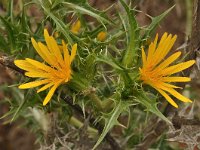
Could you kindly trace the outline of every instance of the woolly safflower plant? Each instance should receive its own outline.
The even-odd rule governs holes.
[[[48,32],[45,28],[44,33],[44,37],[47,45],[44,45],[44,44],[40,42],[36,42],[33,38],[31,38],[32,44],[35,49],[40,56],[46,63],[47,64],[28,58],[24,60],[16,60],[14,61],[15,65],[22,69],[26,71],[25,74],[28,77],[35,78],[39,78],[39,80],[34,81],[23,84],[18,87],[21,89],[26,89],[33,88],[38,86],[43,85],[40,89],[37,90],[37,94],[38,93],[47,89],[50,88],[49,92],[48,93],[43,102],[43,105],[46,105],[50,100],[58,86],[69,81],[71,78],[72,71],[71,68],[71,64],[73,60],[75,57],[77,48],[77,44],[72,45],[71,55],[69,55],[69,52],[67,46],[63,40],[62,42],[62,46],[59,46],[56,41],[52,36],[49,36]]]
[[[172,37],[172,35],[167,33],[164,33],[159,43],[158,42],[158,33],[156,36],[154,42],[153,42],[149,45],[147,55],[146,54],[143,47],[142,48],[142,61],[143,65],[140,69],[139,67],[140,75],[140,80],[142,80],[144,84],[148,84],[149,85],[155,89],[172,105],[177,108],[179,107],[169,95],[170,94],[175,97],[179,100],[185,102],[192,102],[192,101],[175,90],[175,89],[179,88],[181,88],[170,83],[175,82],[188,82],[192,79],[188,77],[172,76],[170,76],[174,74],[184,70],[192,66],[195,62],[195,60],[191,60],[174,65],[170,65],[180,57],[181,53],[180,51],[176,52],[167,58],[166,57],[169,52],[174,44],[176,40],[177,36],[176,35]]]

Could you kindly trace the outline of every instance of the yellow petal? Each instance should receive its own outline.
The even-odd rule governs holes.
[[[77,21],[73,24],[71,28],[71,32],[75,34],[78,34],[79,31],[81,26],[81,22],[79,20]]]
[[[156,81],[154,82],[150,85],[154,85],[156,88],[163,89],[167,87],[168,88],[182,88],[171,84],[159,81]]]
[[[49,102],[53,95],[55,91],[60,84],[60,82],[58,83],[56,83],[50,90],[45,98],[43,102],[43,106],[44,106]]]
[[[148,50],[147,61],[147,62],[151,62],[151,61],[153,58],[156,47],[157,46],[153,43],[152,42],[149,46]]]
[[[181,52],[177,52],[175,53],[169,57],[164,61],[156,68],[158,68],[162,69],[168,66],[178,58],[181,54]]]
[[[164,59],[165,58],[165,54],[168,53],[168,49],[167,49],[170,44],[171,37],[172,35],[171,34],[168,36],[167,37],[163,42],[162,44],[159,44],[158,48],[156,50],[155,55],[153,59],[153,62],[154,66],[155,66],[160,63],[160,61]]]
[[[60,50],[56,41],[53,37],[50,37],[51,45],[53,48],[54,54],[57,59],[58,63],[62,66],[64,62],[63,61],[62,55]]]
[[[43,84],[45,84],[49,82],[49,79],[43,79],[45,80],[40,80],[26,83],[19,86],[20,89],[26,89],[35,87],[39,86]]]
[[[191,78],[187,77],[163,77],[162,80],[164,82],[187,82],[191,81]]]
[[[52,66],[56,66],[55,63],[56,61],[57,63],[55,56],[51,53],[50,52],[45,45],[40,42],[38,42],[38,44],[39,48],[43,50],[43,52],[46,57],[44,60],[50,65]]]
[[[50,78],[52,75],[48,73],[44,72],[34,71],[30,71],[32,72],[27,72],[24,74],[28,77],[37,78],[39,77],[40,78]]]
[[[158,45],[158,47],[163,44],[168,36],[168,33],[166,31],[162,36],[160,41]]]
[[[28,62],[34,66],[36,68],[43,70],[47,72],[49,72],[54,69],[42,63],[32,59],[28,58],[26,58],[27,62]]]
[[[46,43],[48,48],[51,53],[55,53],[54,52],[53,48],[54,49],[52,46],[49,34],[47,30],[48,29],[44,29],[44,35]]]
[[[151,43],[148,49],[148,51],[147,62],[151,62],[152,58],[153,60],[154,53],[156,49],[158,39],[158,35],[157,33],[153,43]]]
[[[47,59],[46,55],[44,53],[39,47],[36,41],[32,38],[31,37],[32,44],[35,49],[37,52],[41,57],[42,58],[45,60]]]
[[[166,91],[178,99],[184,102],[193,102],[191,100],[184,96],[179,93],[175,90],[174,89],[165,87],[166,88],[162,88],[162,90]]]
[[[16,66],[24,70],[29,71],[31,70],[35,70],[35,66],[34,66],[28,62],[26,61],[28,60],[15,60],[14,63]]]
[[[70,64],[72,62],[76,54],[77,48],[77,44],[74,44],[72,47],[72,49],[70,59]]]
[[[166,100],[173,106],[177,108],[178,108],[178,106],[167,94],[167,93],[159,89],[155,89],[164,97],[165,97]]]
[[[165,42],[165,45],[163,50],[161,50],[161,55],[159,55],[163,58],[165,58],[167,54],[168,54],[175,42],[177,37],[175,34],[173,38],[171,34],[167,37],[167,38]]]
[[[144,47],[140,47],[142,48],[142,59],[143,65],[145,68],[146,64],[146,53],[145,55]]]
[[[168,83],[162,82],[162,86],[168,87],[171,88],[180,88],[180,89],[182,88]]]
[[[63,62],[62,60],[62,56],[58,45],[55,39],[51,36],[49,36],[48,32],[45,28],[44,33],[44,35],[47,46],[52,55],[55,56],[59,64],[60,62],[61,66]],[[57,64],[56,66],[58,67]],[[55,65],[55,62],[54,63]]]
[[[158,44],[157,48],[154,53],[155,53],[155,57],[159,52],[160,54],[160,50],[161,52],[163,48],[164,48],[166,39],[167,39],[168,35],[169,34],[165,32],[162,36],[161,39]]]
[[[177,35],[175,35],[171,38],[170,38],[168,42],[169,42],[168,46],[167,46],[165,51],[163,55],[164,58],[169,52],[173,46],[177,38]]]
[[[69,52],[67,46],[63,40],[62,41],[63,48],[64,54],[64,61],[67,67],[70,66],[70,57]]]
[[[164,76],[167,75],[171,75],[175,73],[179,72],[188,68],[194,64],[195,62],[195,60],[192,60],[185,62],[177,64],[178,65],[171,66],[162,70],[161,74]]]
[[[156,47],[158,39],[158,34],[156,34],[156,36],[154,40],[154,44]],[[155,50],[155,49],[154,48],[154,50]]]
[[[55,83],[51,82],[47,84],[42,87],[41,88],[37,90],[37,94],[38,93],[45,90],[50,87],[54,85],[54,84]]]

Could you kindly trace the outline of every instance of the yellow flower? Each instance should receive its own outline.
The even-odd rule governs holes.
[[[78,19],[71,27],[71,32],[75,34],[79,34],[78,33],[81,27],[81,23]]]
[[[26,83],[19,86],[20,89],[26,89],[36,87],[42,85],[44,85],[39,89],[37,90],[37,94],[38,93],[47,89],[48,88],[52,87],[51,88],[48,93],[43,102],[43,105],[46,105],[50,100],[58,86],[69,81],[71,78],[72,71],[70,66],[76,54],[77,47],[77,43],[72,46],[71,56],[68,51],[67,46],[63,40],[62,42],[62,46],[59,47],[59,46],[56,41],[52,36],[49,36],[48,32],[45,28],[44,33],[44,35],[47,46],[40,42],[37,43],[32,37],[31,40],[34,47],[37,52],[41,57],[48,65],[45,64],[35,60],[28,58],[24,60],[16,60],[14,61],[15,65],[22,69],[26,71],[25,75],[32,78],[39,78],[41,79],[35,81]]]
[[[102,31],[100,32],[99,32],[97,36],[97,40],[102,41],[104,41],[107,35],[107,33],[103,31]]]
[[[146,56],[143,46],[142,49],[142,60],[143,64],[142,68],[139,68],[140,72],[140,80],[142,80],[144,84],[147,84],[151,86],[155,89],[172,105],[178,109],[178,105],[172,99],[169,95],[170,94],[180,100],[184,102],[192,102],[192,101],[179,93],[174,89],[179,88],[181,88],[170,83],[173,82],[188,82],[192,79],[188,77],[170,76],[188,68],[194,64],[195,62],[196,61],[192,60],[174,65],[169,66],[174,62],[174,61],[178,59],[181,54],[181,52],[179,51],[173,54],[167,58],[165,59],[166,55],[167,55],[174,44],[176,40],[177,36],[168,35],[167,33],[164,33],[159,43],[157,45],[158,39],[158,33],[156,36],[155,40],[149,46],[148,51]]]

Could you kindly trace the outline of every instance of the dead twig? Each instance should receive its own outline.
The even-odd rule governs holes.
[[[0,64],[5,67],[7,67],[20,73],[20,74],[24,74],[24,70],[22,70],[16,66],[15,65],[13,60],[6,56],[0,56]]]
[[[174,116],[172,120],[173,126],[178,129],[180,129],[182,125],[199,125],[200,127],[200,120],[194,119],[188,119],[184,117],[176,116]]]

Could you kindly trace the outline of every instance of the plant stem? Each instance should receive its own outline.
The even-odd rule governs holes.
[[[103,106],[102,102],[96,94],[92,92],[93,93],[91,93],[87,96],[91,97],[89,98],[92,99],[92,100],[96,105],[99,110],[103,110]]]
[[[74,126],[78,128],[80,128],[84,126],[84,125],[81,121],[76,118],[72,116],[69,120],[69,123]],[[87,129],[88,133],[93,137],[97,136],[98,134],[98,130],[95,129],[89,126]]]
[[[114,106],[114,102],[110,99],[106,99],[108,100],[103,101],[102,106],[103,104],[103,110],[106,111],[107,111],[113,108]]]
[[[185,0],[186,6],[186,18],[187,16],[186,21],[186,40],[189,38],[187,37],[191,35],[192,25],[192,1],[188,0]]]

